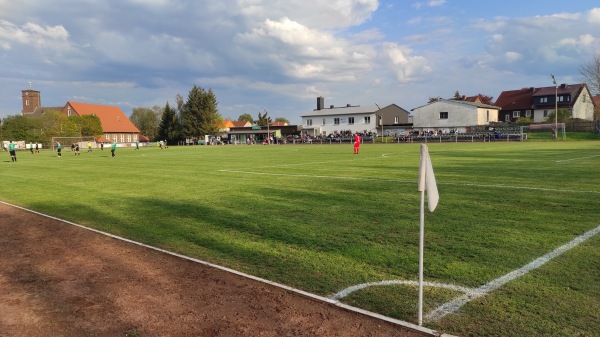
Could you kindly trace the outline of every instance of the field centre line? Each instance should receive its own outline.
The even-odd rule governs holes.
[[[250,175],[280,176],[291,177],[325,179],[341,179],[354,180],[375,181],[386,182],[409,183],[417,184],[416,180],[385,179],[375,178],[340,176],[313,175],[303,174],[276,173],[268,172],[261,172],[237,170],[222,169],[216,171],[220,172],[233,173],[238,173]],[[538,191],[556,192],[575,193],[600,194],[600,191],[580,190],[571,190],[535,187],[488,184],[460,183],[447,183],[438,181],[437,185],[467,186],[474,187],[494,188],[515,189]]]
[[[35,214],[102,235],[146,248],[190,261],[249,279],[283,289],[314,300],[319,302],[328,303],[358,314],[367,316],[420,332],[428,336],[455,337],[451,335],[445,334],[441,334],[437,331],[405,321],[403,321],[386,316],[349,305],[318,295],[279,283],[245,273],[219,265],[166,250],[112,234],[88,227],[59,218],[6,202],[0,200],[0,204],[2,204]]]
[[[429,321],[437,321],[448,314],[458,311],[461,307],[471,301],[486,295],[490,292],[495,290],[509,282],[523,276],[531,271],[540,267],[551,260],[559,256],[594,236],[600,233],[600,226],[595,228],[577,237],[568,243],[543,256],[532,261],[526,265],[502,276],[451,301],[445,303],[440,306],[426,315],[425,319]]]
[[[578,160],[593,158],[600,157],[600,155],[596,155],[592,156],[582,157],[576,158],[561,160],[554,161],[557,163]]]

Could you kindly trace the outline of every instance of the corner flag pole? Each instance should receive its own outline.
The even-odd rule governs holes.
[[[420,149],[420,159],[418,183],[418,189],[421,193],[420,210],[420,227],[419,250],[419,269],[418,292],[418,325],[422,326],[423,306],[423,271],[424,249],[424,217],[425,191],[427,191],[428,209],[432,212],[434,211],[437,205],[439,198],[436,181],[428,151],[428,148],[426,144],[421,144]]]

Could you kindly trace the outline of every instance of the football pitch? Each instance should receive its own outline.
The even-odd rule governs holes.
[[[360,154],[354,156],[351,145],[242,145],[151,148],[118,148],[114,159],[107,148],[76,156],[67,148],[60,159],[49,150],[33,155],[23,150],[17,153],[18,162],[13,164],[5,151],[0,162],[0,200],[154,246],[221,265],[327,297],[394,318],[416,323],[420,194],[417,190],[419,144],[362,144]],[[576,141],[572,142],[474,143],[430,143],[429,148],[440,197],[436,211],[425,215],[425,243],[424,274],[427,283],[424,294],[425,326],[461,336],[600,336],[600,141]]]

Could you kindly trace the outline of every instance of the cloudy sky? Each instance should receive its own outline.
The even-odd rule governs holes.
[[[257,117],[263,106],[272,118],[285,117],[293,123],[301,123],[300,115],[315,108],[317,96],[325,96],[325,105],[385,105],[394,103],[408,110],[425,104],[429,97],[452,97],[457,90],[464,95],[486,94],[497,98],[501,91],[533,86],[552,86],[551,72],[562,83],[580,83],[579,67],[600,52],[600,3],[596,0],[559,1],[535,0],[334,0],[330,1],[304,0],[30,0],[26,1],[0,0],[0,118],[21,112],[21,91],[29,86],[42,92],[42,106],[61,106],[70,101],[119,106],[128,115],[134,107],[164,106],[167,101],[174,104],[177,93],[186,98],[194,84],[215,91],[222,117],[234,119],[245,112]]]

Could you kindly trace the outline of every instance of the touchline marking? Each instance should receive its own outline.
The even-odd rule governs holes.
[[[594,236],[600,233],[600,226],[599,226],[579,236],[568,243],[541,257],[536,259],[524,266],[500,277],[478,288],[468,291],[463,295],[451,301],[445,303],[440,306],[426,315],[425,319],[431,321],[437,321],[449,314],[458,311],[462,306],[471,301],[486,295],[490,292],[495,290],[507,283],[520,277],[541,266]]]
[[[352,177],[346,176],[335,176],[319,175],[297,174],[264,172],[245,171],[241,170],[222,169],[217,172],[238,173],[252,175],[280,176],[291,177],[309,178],[328,179],[337,179],[360,180],[369,181],[392,182],[417,184],[416,180],[383,179],[377,178]],[[469,186],[475,187],[494,188],[517,189],[537,191],[557,192],[574,193],[600,194],[600,191],[580,190],[571,190],[547,188],[538,187],[516,186],[493,184],[454,183],[437,182],[438,185]]]
[[[573,161],[576,160],[587,159],[591,158],[600,157],[600,155],[596,155],[592,156],[582,157],[569,159],[561,160],[557,160],[556,163],[563,162]]]

